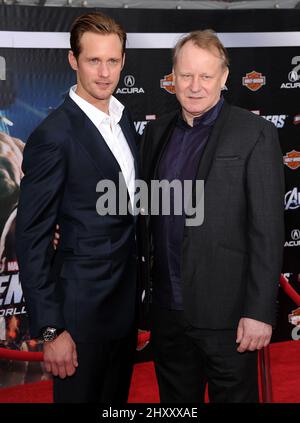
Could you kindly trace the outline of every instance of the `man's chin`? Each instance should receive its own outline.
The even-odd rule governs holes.
[[[109,90],[104,92],[103,91],[101,92],[94,93],[94,98],[100,101],[102,101],[109,100],[113,93]]]
[[[190,117],[196,118],[200,116],[204,113],[205,113],[205,110],[201,109],[196,109],[198,110],[192,110],[188,111],[188,115],[190,115]]]

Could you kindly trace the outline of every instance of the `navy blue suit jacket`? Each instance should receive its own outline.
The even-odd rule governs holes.
[[[96,190],[96,185],[100,180],[107,179],[113,181],[118,189],[120,167],[98,130],[85,114],[68,96],[62,105],[47,117],[31,135],[25,147],[23,165],[24,176],[22,180],[17,219],[17,253],[20,270],[20,277],[30,321],[31,337],[38,337],[43,326],[65,327],[76,341],[89,342],[101,339],[116,339],[125,336],[130,330],[134,321],[136,298],[136,271],[135,220],[132,215],[99,216],[96,211],[96,203],[100,195]],[[134,126],[125,108],[120,124],[137,165],[137,152]],[[56,223],[60,225],[61,238],[58,250],[54,253],[52,241]]]

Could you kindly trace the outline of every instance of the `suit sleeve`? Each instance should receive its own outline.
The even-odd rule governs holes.
[[[248,229],[247,227],[249,256],[248,258],[249,268],[243,316],[251,318],[274,325],[276,314],[276,301],[283,256],[284,230],[284,177],[282,157],[277,131],[273,124],[266,123],[250,156],[247,167],[247,190],[248,212]]]
[[[52,239],[57,221],[60,203],[63,193],[66,168],[65,157],[61,140],[57,140],[48,133],[40,129],[32,134],[27,143],[24,150],[23,165],[24,176],[21,182],[21,189],[18,207],[16,227],[16,245],[17,255],[20,271],[20,278],[26,304],[26,308],[29,316],[31,337],[35,338],[39,336],[41,328],[48,325],[60,327],[64,327],[64,321],[62,315],[57,286],[51,274],[51,265],[53,257]]]

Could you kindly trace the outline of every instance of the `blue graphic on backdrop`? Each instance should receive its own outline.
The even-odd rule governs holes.
[[[70,86],[75,83],[75,77],[74,73],[69,66],[67,60],[67,50],[25,49],[0,49],[0,56],[5,58],[6,66],[6,80],[0,80],[0,131],[8,133],[12,136],[19,138],[25,142],[32,131],[49,113],[61,103],[68,92]]]

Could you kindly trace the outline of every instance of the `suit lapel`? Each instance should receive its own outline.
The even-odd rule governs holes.
[[[154,152],[152,158],[152,163],[150,163],[150,170],[154,169],[149,177],[154,179],[158,179],[158,173],[160,161],[164,153],[165,149],[172,134],[178,117],[178,112],[170,114],[167,119],[163,121],[161,125],[156,127],[153,136],[153,146]]]
[[[202,156],[199,165],[196,179],[200,180],[204,180],[204,184],[205,183],[209,175],[210,170],[214,159],[218,143],[224,126],[227,120],[227,117],[230,111],[230,107],[225,101],[217,119],[214,125],[210,136],[207,142]]]
[[[67,96],[64,105],[68,112],[72,114],[72,123],[74,130],[74,137],[88,153],[90,159],[101,174],[102,178],[113,180],[118,182],[119,176],[121,169],[111,150],[110,150],[100,132],[80,108]],[[133,151],[132,142],[133,135],[129,136],[130,131],[129,124],[123,123],[122,131],[124,127],[124,134],[131,149]],[[136,152],[133,157],[136,157]]]
[[[202,180],[206,181],[208,177],[215,155],[220,136],[222,133],[222,129],[227,120],[227,117],[230,111],[230,107],[225,101],[213,128],[199,164],[196,179]],[[148,164],[150,169],[156,169],[148,176],[157,178],[158,174],[158,169],[159,163],[168,142],[175,126],[178,116],[178,112],[169,115],[167,120],[163,119],[160,126],[157,125],[152,136],[153,147],[152,162]]]
[[[138,159],[139,161],[136,139],[136,133],[132,123],[132,125],[130,125],[130,123],[129,118],[125,110],[126,109],[124,109],[121,120],[120,121],[120,125],[123,133],[125,137],[134,159],[135,172],[136,178],[138,178],[139,172]]]
[[[156,126],[155,129],[151,135],[152,148],[151,161],[149,164],[147,175],[148,179],[153,177],[157,178],[159,163],[169,139],[175,126],[178,116],[178,111],[161,120],[161,124]],[[224,126],[227,120],[228,115],[230,112],[230,107],[225,101],[219,115],[215,123],[207,143],[201,159],[199,163],[196,179],[207,181],[209,174],[215,155],[218,143]]]
[[[199,163],[197,173],[196,180],[203,180],[205,185],[212,167],[216,152],[219,141],[223,133],[223,129],[226,123],[228,115],[230,112],[230,107],[225,101],[219,115],[214,125],[210,136],[207,142],[202,156]],[[193,198],[193,204],[197,206],[202,197],[196,198],[196,188],[194,183],[192,198]]]

